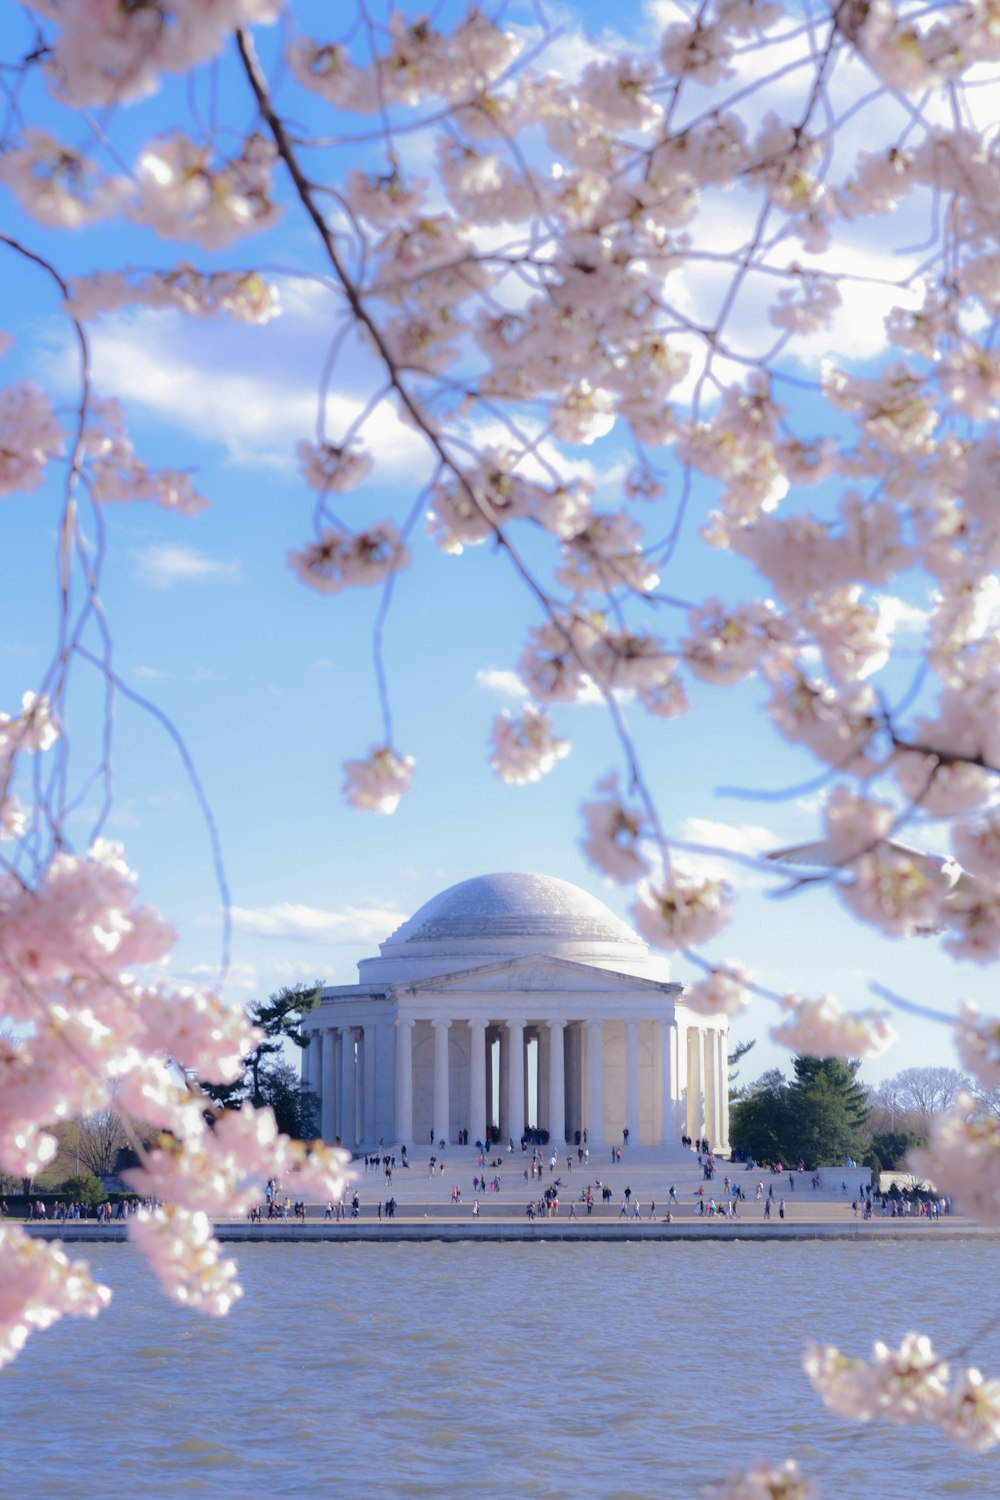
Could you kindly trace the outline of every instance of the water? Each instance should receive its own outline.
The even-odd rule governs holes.
[[[515,1500],[687,1500],[734,1464],[790,1456],[821,1479],[827,1500],[997,1494],[997,1459],[963,1454],[930,1429],[863,1428],[827,1414],[798,1369],[802,1341],[809,1333],[866,1356],[876,1335],[894,1341],[917,1326],[945,1353],[990,1315],[1000,1278],[1000,1242],[950,1241],[938,1243],[641,1244],[263,1245],[240,1248],[241,1275],[248,1295],[227,1320],[187,1315],[156,1294],[141,1259],[128,1246],[96,1245],[90,1258],[96,1274],[115,1288],[112,1308],[96,1322],[65,1319],[50,1332],[33,1335],[20,1359],[0,1373],[0,1497],[4,1500],[118,1500],[125,1497],[359,1496]],[[1000,1336],[992,1334],[974,1359],[989,1373],[1000,1373]]]

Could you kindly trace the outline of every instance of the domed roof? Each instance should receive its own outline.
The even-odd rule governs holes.
[[[359,962],[359,979],[366,983],[396,983],[532,956],[582,963],[594,967],[663,980],[669,976],[669,964],[660,956],[653,957],[644,941],[598,899],[568,881],[532,873],[496,873],[462,881],[432,898],[380,945],[379,956]]]
[[[464,939],[552,939],[560,944],[584,942],[624,944],[633,949],[642,944],[634,932],[599,900],[573,884],[557,878],[528,873],[499,873],[466,880],[441,892],[426,903],[388,938],[390,945],[449,942]]]

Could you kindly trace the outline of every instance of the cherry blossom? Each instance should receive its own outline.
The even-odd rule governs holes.
[[[518,665],[519,675],[535,698],[543,702],[572,702],[584,694],[592,680],[584,665],[584,654],[592,645],[599,633],[592,622],[578,619],[556,621],[533,629],[529,633],[529,640]]]
[[[952,955],[981,963],[989,963],[1000,954],[1000,886],[979,884],[972,888],[956,891],[949,901],[946,914],[949,933],[943,945]]]
[[[813,1001],[789,996],[783,1002],[788,1019],[771,1029],[771,1038],[797,1053],[821,1057],[832,1056],[853,1059],[879,1056],[898,1040],[898,1034],[884,1016],[871,1011],[858,1014],[846,1013],[832,995],[824,995]]]
[[[209,503],[195,490],[190,475],[178,471],[149,469],[136,455],[125,428],[123,409],[117,400],[92,403],[89,423],[84,434],[86,457],[85,472],[92,498],[99,504],[135,501],[146,501],[188,516],[197,515]]]
[[[937,1418],[937,1424],[950,1439],[959,1446],[977,1453],[984,1452],[1000,1444],[1000,1380],[983,1378],[979,1370],[971,1367],[962,1371],[954,1386],[949,1389]]]
[[[827,843],[831,860],[835,865],[845,864],[870,850],[890,834],[895,820],[894,810],[890,804],[852,793],[845,786],[838,786],[827,801],[824,811]]]
[[[0,1223],[0,1367],[14,1359],[32,1331],[49,1327],[62,1316],[95,1316],[111,1301],[111,1291],[93,1280],[83,1262],[71,1262],[58,1246],[34,1240],[14,1225]]]
[[[909,936],[938,928],[944,923],[942,884],[921,854],[882,844],[852,862],[850,878],[838,885],[838,894],[857,916],[878,926],[893,936]]]
[[[15,384],[0,388],[0,495],[35,490],[42,482],[47,464],[64,451],[63,435],[47,395],[30,380],[21,380]]]
[[[275,147],[261,136],[252,134],[244,141],[242,152],[216,168],[208,151],[179,133],[146,146],[137,165],[138,193],[131,210],[132,216],[166,238],[193,239],[209,250],[222,248],[247,234],[265,229],[275,222],[281,212],[270,196],[270,179],[276,156]]]
[[[604,590],[621,585],[646,593],[656,587],[659,577],[642,552],[642,530],[625,512],[610,515],[593,515],[579,531],[568,537],[564,545],[565,562],[556,575],[565,586],[582,593],[590,589]]]
[[[55,228],[73,229],[113,216],[122,210],[132,195],[132,186],[126,177],[105,177],[87,157],[40,129],[28,126],[23,133],[23,145],[9,150],[0,157],[0,180],[10,188],[23,208],[40,223]]]
[[[531,704],[526,704],[516,716],[505,710],[495,719],[492,732],[491,766],[503,780],[514,784],[536,781],[553,769],[558,761],[570,753],[569,741],[554,735],[550,718]]]
[[[775,669],[775,684],[767,710],[776,727],[791,741],[804,743],[817,756],[839,770],[862,772],[870,767],[869,746],[878,728],[875,696],[868,687],[853,683],[839,690],[816,678],[808,678],[798,671]]]
[[[724,1480],[714,1483],[709,1492],[714,1500],[821,1500],[822,1490],[816,1481],[803,1474],[794,1460],[786,1460],[779,1464],[770,1464],[761,1460],[744,1469],[732,1469]]]
[[[1000,1022],[980,1017],[975,1006],[966,1002],[955,1025],[955,1046],[962,1064],[974,1074],[979,1081],[987,1087],[1000,1087]]]
[[[647,816],[637,809],[628,807],[619,799],[617,774],[613,773],[598,783],[597,791],[607,794],[597,801],[582,804],[581,811],[586,831],[581,843],[582,850],[593,865],[611,878],[624,883],[636,881],[648,874],[650,867],[649,859],[642,851],[642,843],[651,837],[652,829]]]
[[[685,989],[683,999],[684,1006],[696,1014],[705,1016],[722,1015],[732,1016],[740,1013],[749,1004],[751,996],[747,987],[748,975],[744,968],[738,964],[730,967],[714,968],[702,979]]]
[[[880,1420],[893,1425],[932,1423],[959,1445],[980,1453],[1000,1443],[1000,1380],[985,1380],[977,1368],[960,1370],[953,1384],[949,1364],[934,1353],[928,1337],[909,1332],[896,1351],[877,1341],[871,1363],[842,1355],[834,1346],[807,1345],[802,1367],[827,1406],[839,1414],[860,1421]]]
[[[55,91],[71,105],[103,105],[134,101],[158,88],[158,71],[183,72],[221,51],[230,30],[240,25],[275,21],[282,10],[278,0],[158,0],[138,7],[121,0],[98,4],[61,5],[58,0],[27,0],[32,9],[61,26],[50,68]]]
[[[128,1237],[143,1251],[167,1296],[181,1305],[214,1316],[224,1316],[243,1293],[236,1279],[236,1261],[221,1258],[219,1244],[212,1233],[209,1219],[205,1213],[168,1205],[151,1211],[141,1210],[128,1220]]]
[[[630,910],[635,923],[648,942],[667,949],[694,947],[709,941],[724,929],[729,920],[730,890],[723,881],[709,878],[700,880],[675,873],[660,881],[650,878],[643,880],[637,888],[637,901]]]
[[[728,609],[717,599],[709,599],[689,616],[691,634],[681,642],[685,664],[699,679],[719,685],[726,685],[740,681],[751,674],[774,648],[791,641],[791,632],[771,601],[755,602]]]
[[[394,523],[387,520],[375,524],[358,533],[352,534],[327,527],[322,529],[318,540],[302,549],[289,551],[288,562],[301,580],[321,593],[334,594],[346,587],[369,586],[383,582],[387,576],[408,565],[410,555]]]
[[[366,810],[389,814],[395,812],[402,797],[410,788],[410,782],[415,763],[412,757],[398,756],[387,746],[377,746],[372,748],[366,761],[351,760],[344,763],[345,777],[344,795],[350,805]]]
[[[827,1406],[839,1414],[861,1421],[880,1420],[897,1425],[937,1420],[949,1375],[948,1365],[935,1355],[927,1336],[910,1333],[905,1336],[898,1350],[890,1350],[884,1343],[876,1342],[870,1366],[861,1360],[845,1358],[832,1346],[808,1345],[803,1361],[805,1372]]]
[[[964,1210],[982,1222],[1000,1224],[1000,1122],[992,1116],[974,1117],[975,1102],[970,1094],[958,1094],[950,1110],[931,1117],[928,1129],[928,1147],[911,1149],[909,1160],[913,1170],[934,1183],[938,1190],[953,1194]]]
[[[310,487],[320,492],[344,492],[354,488],[365,480],[372,468],[372,459],[366,454],[348,451],[329,443],[317,444],[301,441],[298,445],[298,456],[303,475]]]
[[[167,272],[99,272],[71,279],[67,310],[78,319],[92,319],[135,305],[156,309],[172,309],[195,316],[208,317],[224,312],[237,320],[252,324],[264,324],[281,313],[279,289],[256,271],[202,272],[191,266],[180,265]]]

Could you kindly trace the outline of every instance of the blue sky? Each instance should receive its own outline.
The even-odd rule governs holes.
[[[193,469],[211,508],[192,520],[140,505],[106,507],[107,551],[102,590],[120,677],[170,716],[190,750],[219,828],[235,919],[228,996],[239,1003],[300,979],[351,982],[356,962],[436,891],[480,872],[531,869],[577,882],[625,915],[629,894],[599,877],[579,852],[579,804],[620,757],[601,707],[583,704],[556,711],[557,729],[573,738],[573,753],[539,784],[510,788],[490,771],[486,746],[493,713],[520,701],[511,676],[536,607],[489,547],[447,558],[417,528],[414,566],[399,578],[384,640],[397,748],[418,760],[413,790],[392,818],[373,817],[343,805],[341,764],[382,739],[371,667],[371,631],[380,596],[372,589],[325,598],[301,586],[286,565],[287,550],[308,540],[313,499],[296,472],[295,442],[314,433],[315,393],[328,339],[329,293],[281,272],[284,317],[261,330],[136,310],[93,327],[97,389],[124,398],[133,444],[148,462]],[[756,852],[813,837],[819,824],[817,791],[756,801],[722,794],[725,786],[785,791],[818,776],[820,763],[778,740],[760,713],[761,687],[713,688],[688,681],[693,712],[675,721],[655,722],[622,705],[671,835]],[[852,1009],[871,1005],[874,979],[914,1001],[952,1011],[961,998],[988,999],[986,973],[942,957],[936,939],[894,943],[861,926],[823,889],[775,900],[778,880],[724,865],[739,893],[735,921],[710,956],[745,961],[763,985],[808,995],[831,992]],[[106,832],[123,842],[146,899],[179,927],[170,975],[208,982],[220,961],[219,903],[205,823],[174,746],[158,722],[121,699],[114,717],[115,809]],[[42,490],[2,501],[4,630],[0,652],[0,704],[10,712],[41,677],[54,650],[54,539],[61,501],[57,476]],[[158,245],[146,231],[116,222],[71,238],[37,228],[4,197],[7,227],[71,273],[129,262],[164,266],[180,253],[203,265],[315,266],[314,251],[297,217],[227,255]],[[45,276],[6,253],[2,326],[16,337],[0,371],[3,382],[28,373],[71,403],[75,389],[72,343]],[[407,513],[427,466],[416,437],[387,413],[377,426],[375,483],[346,498],[344,517]],[[744,565],[686,539],[664,586],[687,597],[759,598],[765,590]],[[75,784],[82,787],[97,758],[103,705],[101,680],[78,662],[70,698]],[[871,1080],[914,1064],[954,1060],[942,1029],[900,1017],[901,1042],[862,1075]],[[627,447],[616,434],[573,458],[592,467],[601,501],[613,506]],[[164,126],[177,99],[172,87],[113,123],[124,148]],[[766,1037],[774,1012],[761,1001],[733,1027],[735,1037],[760,1039],[744,1078],[787,1059]],[[368,364],[355,350],[335,378],[335,415],[361,400]],[[583,56],[577,22],[605,7],[564,7],[560,57]],[[85,846],[99,805],[93,791],[72,816],[69,832]],[[858,234],[857,255],[876,266],[885,247]],[[712,494],[700,481],[693,514],[702,519]],[[867,319],[865,354],[878,354],[877,324]],[[903,601],[912,610],[927,600],[919,579]],[[790,369],[815,374],[815,348]],[[920,832],[926,847],[943,848],[937,828]],[[221,99],[233,98],[234,78],[222,69]],[[513,5],[508,13],[528,25],[532,7]],[[848,322],[832,337],[858,341]],[[649,27],[657,7],[650,6],[635,26]],[[298,7],[306,28],[318,8]]]

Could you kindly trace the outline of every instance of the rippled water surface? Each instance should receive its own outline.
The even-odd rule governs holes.
[[[433,1496],[509,1500],[678,1500],[750,1458],[792,1456],[821,1478],[825,1497],[912,1500],[919,1496],[1000,1494],[1000,1459],[963,1455],[927,1429],[860,1429],[826,1413],[798,1370],[802,1340],[810,1333],[866,1355],[876,1335],[893,1340],[919,1326],[946,1352],[992,1313],[1000,1290],[1000,1243],[949,1240],[938,1243],[651,1244],[263,1245],[240,1248],[245,1299],[225,1321],[202,1320],[175,1308],[157,1294],[141,1261],[128,1246],[94,1246],[91,1265],[114,1289],[113,1307],[97,1322],[68,1320],[30,1339],[22,1358],[0,1373],[0,1495],[3,1500],[116,1500],[120,1497]],[[985,1370],[1000,1371],[1000,1336],[992,1334],[976,1352]]]

